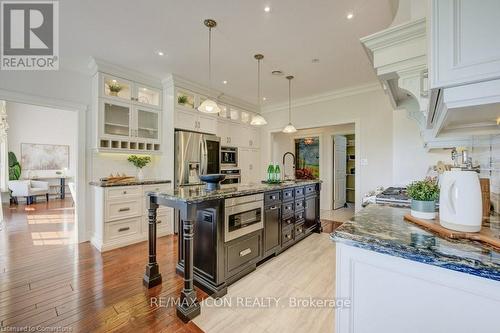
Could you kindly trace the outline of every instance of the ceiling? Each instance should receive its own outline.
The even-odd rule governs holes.
[[[228,94],[256,104],[256,60],[252,57],[257,52],[265,55],[262,66],[262,96],[266,97],[265,105],[287,101],[288,87],[285,78],[270,75],[271,70],[279,69],[296,77],[293,83],[293,98],[300,98],[376,81],[372,67],[359,41],[360,37],[379,31],[389,26],[395,13],[394,0],[229,0],[204,1],[200,0],[150,0],[146,1],[116,0],[65,0],[60,2],[60,55],[61,67],[86,72],[90,56],[92,56],[163,79],[170,72],[199,83],[208,84],[207,56],[208,50],[208,30],[202,23],[205,18],[213,18],[219,23],[213,32],[213,87]],[[355,15],[351,21],[346,18],[348,11]],[[269,14],[264,11],[264,6],[271,6]],[[156,54],[160,50],[166,54],[162,57]],[[316,57],[320,63],[312,62]]]

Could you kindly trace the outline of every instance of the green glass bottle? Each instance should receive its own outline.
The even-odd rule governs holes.
[[[274,173],[275,177],[274,178],[274,182],[279,183],[281,180],[281,172],[280,167],[278,163],[276,163],[274,169]]]
[[[272,163],[271,162],[268,166],[267,173],[267,182],[272,183],[274,179],[274,171],[275,173],[274,167]]]

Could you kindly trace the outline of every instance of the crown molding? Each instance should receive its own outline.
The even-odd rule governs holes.
[[[420,19],[401,24],[364,37],[360,39],[361,43],[372,52],[384,48],[390,47],[394,45],[397,45],[403,42],[417,38],[425,38],[426,34],[426,17]]]
[[[111,63],[101,59],[91,57],[88,65],[89,71],[91,75],[95,75],[99,71],[111,75],[120,77],[124,79],[131,80],[157,88],[161,88],[161,78],[148,75],[135,70]]]
[[[325,93],[292,100],[292,107],[297,107],[304,106],[317,103],[329,101],[337,99],[356,95],[379,90],[382,90],[381,84],[378,82],[372,82],[372,83],[355,86],[343,89],[335,90]],[[262,113],[268,113],[282,110],[286,110],[288,107],[288,102],[279,103],[267,106],[262,109]]]

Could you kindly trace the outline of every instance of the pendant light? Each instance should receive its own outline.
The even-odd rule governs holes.
[[[293,76],[287,76],[286,79],[288,80],[289,84],[289,122],[287,126],[282,130],[283,133],[287,133],[288,134],[297,132],[297,129],[292,125],[291,118],[291,80],[295,77]]]
[[[208,71],[209,85],[210,91],[212,87],[211,72],[211,34],[212,28],[216,27],[217,24],[215,20],[211,19],[204,20],[204,25],[209,28],[209,43],[208,66]],[[221,110],[215,101],[208,98],[202,102],[200,106],[197,107],[198,111],[205,113],[214,114],[219,113]]]
[[[260,87],[261,60],[265,57],[261,54],[257,54],[253,57],[257,60],[258,64],[257,83],[257,105],[260,113],[261,106]],[[266,125],[268,123],[267,122],[264,117],[257,113],[258,114],[254,114],[250,123],[251,125],[258,126]]]

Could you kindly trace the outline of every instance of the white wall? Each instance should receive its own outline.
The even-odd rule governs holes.
[[[26,177],[28,172],[24,167],[21,158],[21,143],[28,143],[64,145],[69,145],[69,167],[66,175],[74,177],[76,172],[78,151],[77,147],[78,141],[77,135],[78,131],[78,115],[76,112],[51,108],[42,107],[33,105],[7,102],[6,106],[8,117],[9,130],[8,131],[8,149],[15,153],[22,166],[23,172],[22,176]],[[33,170],[29,172],[31,176],[54,176],[56,171],[52,170]]]
[[[138,170],[126,159],[132,154],[108,153],[92,153],[92,166],[89,178],[93,180],[97,180],[104,177],[107,177],[111,174],[116,175],[116,173],[123,174],[130,176],[136,176]],[[160,157],[156,155],[147,155],[151,157],[151,162],[147,166],[143,168],[144,179],[154,179],[163,178],[166,176],[161,173],[160,162]]]
[[[391,186],[393,179],[393,169],[392,156],[393,151],[392,138],[392,124],[393,120],[392,109],[388,99],[379,86],[359,94],[333,98],[316,102],[302,103],[296,100],[292,109],[292,122],[299,129],[344,124],[355,123],[357,161],[356,162],[356,208],[360,208],[361,199],[363,194],[380,186]],[[288,121],[286,106],[274,110],[270,107],[265,114],[268,124],[263,130],[264,136],[261,146],[263,165],[269,163],[272,157],[270,149],[271,143],[271,133],[282,129]],[[322,207],[326,204],[323,201],[331,202],[330,198],[322,197]]]
[[[443,161],[446,164],[452,164],[451,155],[451,150],[438,149],[427,152],[420,134],[418,126],[416,121],[408,117],[406,110],[397,110],[393,112],[393,184],[404,186],[411,182],[425,177],[428,169],[439,161]]]
[[[331,210],[333,201],[333,136],[338,134],[342,135],[355,133],[355,128],[354,124],[338,125],[298,130],[296,133],[290,135],[279,132],[272,134],[272,157],[273,161],[281,163],[283,154],[288,151],[295,154],[294,139],[312,136],[319,137],[320,143],[320,178],[323,182],[321,193],[321,198],[320,209]],[[288,175],[293,175],[293,170],[290,156],[287,159],[287,167],[283,170]]]

